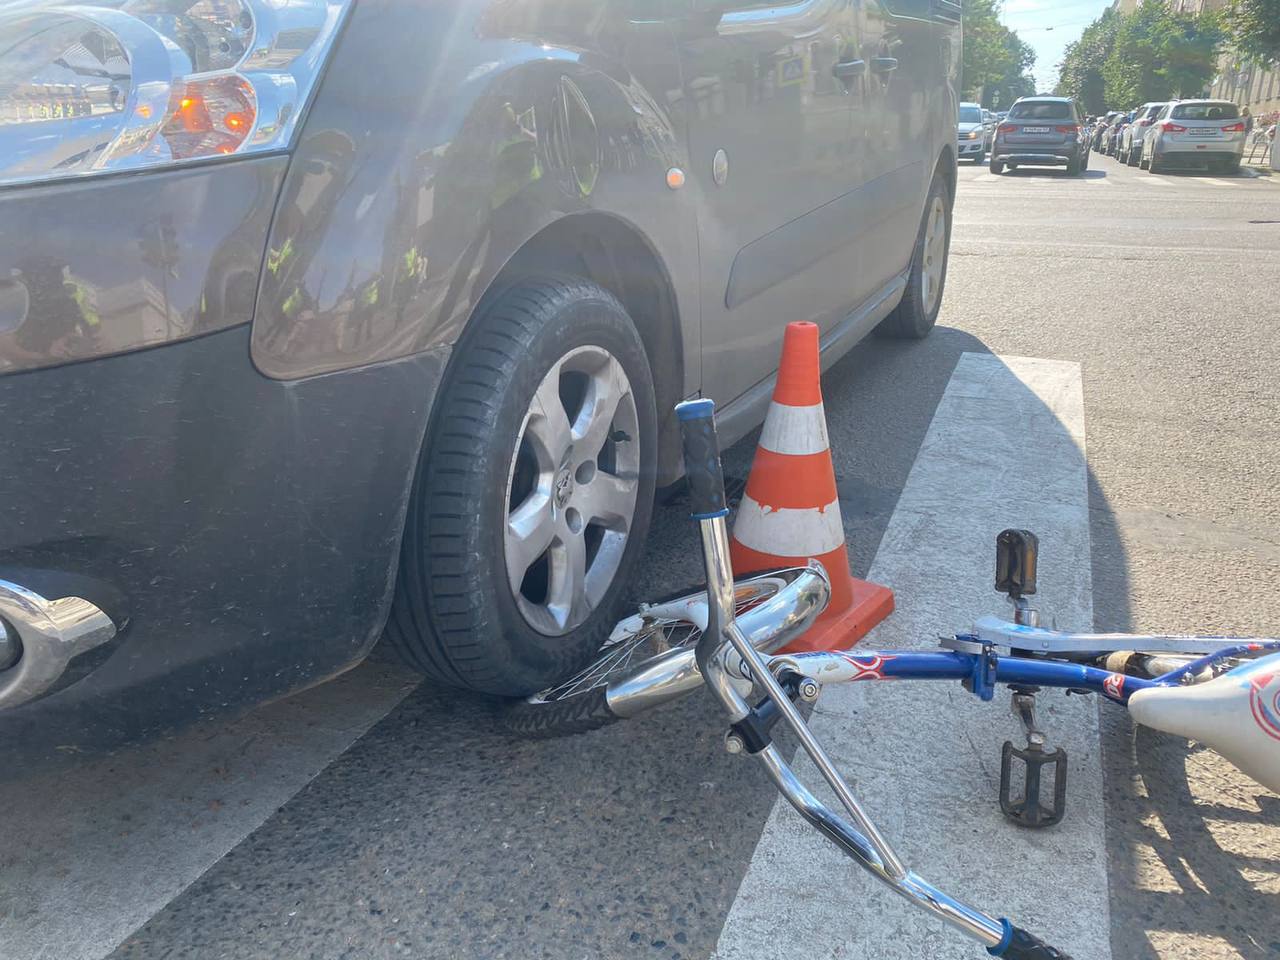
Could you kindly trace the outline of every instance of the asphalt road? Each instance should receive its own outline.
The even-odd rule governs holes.
[[[493,704],[440,691],[379,660],[332,683],[230,723],[54,774],[26,770],[0,787],[0,809],[26,826],[0,849],[0,958],[179,957],[670,958],[803,956],[884,957],[847,917],[873,891],[857,874],[838,890],[830,874],[791,869],[801,885],[787,920],[796,943],[763,942],[735,918],[749,913],[776,843],[772,793],[760,772],[719,748],[723,726],[705,697],[570,742],[519,743],[500,732]],[[948,595],[932,527],[901,535],[906,507],[965,495],[1015,516],[1031,508],[1002,479],[1037,480],[1006,459],[1054,456],[1036,445],[1057,423],[1080,459],[1079,508],[1045,538],[1042,575],[1085,584],[1072,599],[1046,583],[1044,615],[1091,616],[1097,629],[1280,633],[1280,180],[1147,174],[1099,157],[1083,179],[1055,171],[960,169],[949,280],[938,330],[924,343],[865,342],[824,376],[824,388],[845,522],[856,572],[892,573],[899,593]],[[959,850],[981,885],[985,861],[1013,855],[1029,872],[1012,879],[1041,900],[1101,904],[1073,921],[1099,934],[1089,958],[1247,960],[1280,955],[1280,802],[1203,749],[1131,726],[1119,710],[1099,715],[1059,712],[1061,740],[1083,740],[1081,790],[1098,768],[1096,823],[1085,796],[1068,815],[1099,861],[1056,876],[1052,848],[1000,824],[993,798],[955,794],[956,824],[931,824],[883,807],[896,831],[937,831],[912,855],[944,861]],[[1053,416],[1003,424],[1000,438],[957,408],[953,374],[1004,364],[987,355],[1056,361],[1048,366],[1009,360],[1014,371],[1045,370],[1060,378],[1034,395]],[[698,580],[696,543],[679,507],[660,508],[636,598]],[[928,773],[956,763],[943,730],[894,761],[903,783],[931,781],[931,797],[945,803],[952,780]],[[952,939],[900,930],[910,956],[957,957]],[[990,563],[988,532],[975,526],[975,559],[956,546],[964,570]],[[835,946],[808,940],[823,899],[842,906],[823,926]],[[742,474],[753,452],[750,438],[726,455],[728,472]],[[936,467],[947,444],[968,458],[968,474]],[[879,767],[874,792],[892,798],[895,766]],[[984,744],[966,764],[998,761]],[[1084,891],[1064,877],[1103,876]],[[947,528],[954,541],[972,533],[956,520]]]

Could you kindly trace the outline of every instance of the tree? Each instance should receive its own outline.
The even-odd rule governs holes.
[[[1086,27],[1079,40],[1067,46],[1056,89],[1060,95],[1073,97],[1081,103],[1088,114],[1103,114],[1107,108],[1103,66],[1113,51],[1117,33],[1124,21],[1125,17],[1109,7],[1098,20]]]
[[[1060,68],[1059,91],[1082,101],[1088,113],[1101,113],[1108,109],[1126,109],[1139,103],[1197,95],[1205,90],[1216,70],[1218,48],[1225,37],[1217,13],[1192,14],[1175,12],[1162,0],[1146,0],[1134,13],[1121,14],[1108,10],[1084,31],[1079,41],[1069,46]]]
[[[1034,82],[1027,73],[1035,60],[1034,51],[999,21],[999,0],[966,0],[964,7],[962,68],[962,89],[966,99],[976,99],[980,94],[983,105],[990,106],[996,94],[1000,90],[1000,103],[1009,103],[1018,96],[1034,92]]]
[[[1242,59],[1249,59],[1263,65],[1280,65],[1280,0],[1233,0],[1225,10],[1225,25],[1236,52]]]
[[[997,92],[999,104],[1007,106],[1020,97],[1037,93],[1035,81],[1031,73],[1037,58],[1032,47],[1020,39],[1015,32],[1006,30],[1004,42],[1008,59],[1008,65],[1000,79],[984,88],[982,106],[991,108],[995,105]]]
[[[1103,68],[1107,102],[1121,109],[1143,102],[1195,96],[1204,92],[1216,71],[1218,49],[1224,37],[1217,13],[1176,13],[1161,0],[1146,0],[1139,8],[1124,19],[1116,35],[1114,47]]]

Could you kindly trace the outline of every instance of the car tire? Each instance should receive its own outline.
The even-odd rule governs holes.
[[[1066,167],[1066,174],[1073,177],[1079,175],[1081,171],[1080,161],[1078,157],[1072,157],[1069,161]]]
[[[586,665],[608,638],[625,600],[623,589],[643,547],[652,512],[657,441],[654,390],[645,349],[625,309],[612,294],[588,280],[574,277],[545,277],[518,281],[484,300],[458,344],[436,402],[411,494],[393,603],[386,634],[390,647],[408,664],[442,683],[503,696],[525,696]],[[529,528],[523,538],[511,532],[521,507]]]
[[[1223,172],[1230,175],[1234,175],[1239,174],[1242,162],[1241,158],[1232,158],[1224,162]]]
[[[974,162],[975,166],[981,166],[985,164],[986,158],[985,151],[975,157]]]
[[[1157,158],[1153,155],[1149,160],[1147,166],[1148,173],[1157,174],[1159,171],[1159,164]]]
[[[992,174],[999,175],[1003,173],[1004,167],[1004,163],[998,160],[993,157],[990,161],[989,166],[989,170]]]
[[[934,177],[927,196],[908,275],[906,289],[898,306],[876,326],[876,335],[898,339],[922,339],[934,328],[944,292],[948,262],[952,209],[947,181],[939,174]]]

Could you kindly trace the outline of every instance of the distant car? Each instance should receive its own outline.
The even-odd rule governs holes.
[[[994,140],[995,131],[998,121],[995,114],[990,111],[984,109],[982,112],[983,116],[984,134],[984,145],[987,150],[991,150]]]
[[[1132,114],[1121,113],[1112,118],[1104,134],[1102,151],[1104,155],[1115,156],[1122,135],[1125,128],[1130,122],[1132,118]]]
[[[1159,114],[1169,102],[1148,102],[1136,111],[1133,121],[1123,130],[1117,155],[1118,159],[1130,166],[1137,166],[1143,151],[1144,135]]]
[[[1097,117],[1092,129],[1091,138],[1091,145],[1093,149],[1101,153],[1104,145],[1106,132],[1115,118],[1119,115],[1118,112],[1112,111]]]
[[[1019,99],[1012,105],[1007,118],[998,126],[991,154],[990,171],[999,175],[1007,165],[1011,170],[1020,165],[1043,165],[1066,166],[1068,174],[1078,175],[1087,169],[1090,146],[1078,106],[1070,98],[1038,96]]]
[[[977,165],[981,165],[985,159],[987,147],[983,111],[978,103],[961,102],[958,109],[957,140],[957,159],[968,159]]]
[[[1205,99],[1174,102],[1166,105],[1146,129],[1139,165],[1155,173],[1168,167],[1180,167],[1230,173],[1239,172],[1246,138],[1244,121],[1240,117],[1238,106],[1230,101]]]

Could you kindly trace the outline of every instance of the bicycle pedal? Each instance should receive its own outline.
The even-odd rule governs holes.
[[[1067,753],[1060,748],[1050,752],[1037,748],[1019,749],[1006,740],[1002,750],[999,802],[1003,815],[1016,824],[1029,828],[1044,828],[1060,822],[1066,812]],[[1016,800],[1012,793],[1013,781],[1013,766],[1016,759],[1024,766],[1023,788],[1020,796]],[[1043,772],[1046,767],[1052,767],[1052,804],[1047,806],[1042,801],[1044,783]]]

